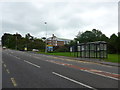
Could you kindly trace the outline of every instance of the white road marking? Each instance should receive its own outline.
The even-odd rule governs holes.
[[[15,56],[14,55],[15,58],[20,59],[19,57]]]
[[[10,73],[8,69],[6,69],[7,73],[9,74]]]
[[[116,74],[114,73],[107,72],[105,71],[93,70],[90,71],[86,70],[81,70],[81,71],[93,74],[97,75],[108,78],[116,80],[120,80],[120,79],[109,76],[108,76],[101,74],[93,72],[91,71],[103,72],[112,74]],[[62,64],[56,63],[54,61],[48,60],[44,60],[50,62],[51,62],[56,64],[65,66],[66,63]],[[69,64],[67,65],[71,65],[73,64]],[[117,73],[116,75],[118,75]]]
[[[96,73],[85,70],[80,70],[83,71],[87,72],[93,74],[94,74],[105,77],[110,78],[116,80],[120,80],[120,79],[108,76]],[[37,65],[30,62],[29,63],[29,64],[33,65],[39,68],[41,67]],[[21,59],[17,57],[10,54],[6,53],[7,54],[14,57],[18,59]],[[66,64],[61,64],[64,66]],[[34,58],[38,58],[40,57],[36,57]],[[31,56],[30,54],[29,56]],[[50,55],[49,57],[51,57]],[[60,65],[59,63],[58,65]],[[107,73],[109,73],[108,71]],[[46,61],[47,61],[47,60],[46,59]],[[27,62],[28,62],[28,61],[27,60]],[[104,70],[104,72],[105,72],[105,71]],[[115,74],[115,73],[114,72],[114,74]]]
[[[11,80],[13,84],[14,88],[15,86],[16,88],[17,84],[14,78],[11,78]]]
[[[88,71],[89,70],[82,70],[80,71],[88,72],[89,73],[98,75],[103,77],[110,78],[116,80],[120,80],[120,79],[119,79],[112,77],[101,74],[96,73]]]
[[[53,74],[63,78],[73,82],[86,87],[94,90],[98,90],[90,86],[77,81],[69,78],[65,76],[59,74],[55,72],[52,72]]]
[[[38,68],[39,68],[41,67],[28,61],[25,60],[23,61],[34,66]]]
[[[5,69],[6,68],[6,64],[4,64]]]

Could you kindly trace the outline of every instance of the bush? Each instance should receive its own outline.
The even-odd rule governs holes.
[[[69,48],[64,46],[58,46],[60,47],[55,47],[54,50],[54,52],[68,52],[69,50]]]

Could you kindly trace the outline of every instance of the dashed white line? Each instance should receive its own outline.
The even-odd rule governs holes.
[[[6,68],[6,64],[4,64],[5,69]]]
[[[23,61],[34,66],[38,68],[39,68],[41,67],[28,61],[25,60]]]
[[[14,78],[11,78],[11,80],[13,84],[14,88],[15,86],[16,88],[17,84]]]
[[[90,86],[77,81],[67,77],[62,75],[55,72],[52,72],[53,74],[63,78],[73,82],[75,83],[83,86],[94,90],[98,90]]]
[[[17,57],[15,58],[19,59],[21,58]]]
[[[103,75],[96,73],[84,70],[84,71],[89,73],[98,75],[109,78],[116,80],[120,80],[120,79],[119,79],[112,77],[104,75]],[[40,68],[41,67],[28,61],[24,60],[26,62],[36,67]],[[7,54],[14,57],[18,59],[20,59],[20,58],[7,53],[5,54]],[[66,64],[60,64],[64,66]],[[36,57],[34,58],[38,58],[40,57]],[[7,65],[3,66],[6,67],[6,66]],[[33,55],[28,55],[31,56]],[[50,57],[50,56],[49,55],[49,57]],[[46,61],[47,61],[47,60],[46,59]]]
[[[10,73],[8,69],[6,69],[7,73],[9,74]]]

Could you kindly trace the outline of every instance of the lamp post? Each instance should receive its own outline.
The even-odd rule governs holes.
[[[78,58],[78,53],[79,49],[78,44],[79,46],[79,41],[77,41],[77,56]]]
[[[17,32],[16,34],[16,47],[15,47],[17,51]]]
[[[45,53],[47,53],[47,22],[45,22],[46,28],[46,36],[45,47]]]

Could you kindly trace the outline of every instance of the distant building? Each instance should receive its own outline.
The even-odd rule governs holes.
[[[52,37],[47,38],[47,44],[53,46],[64,46],[66,44],[70,44],[68,43],[72,40],[68,39],[65,39],[56,37],[53,33],[52,36]]]

